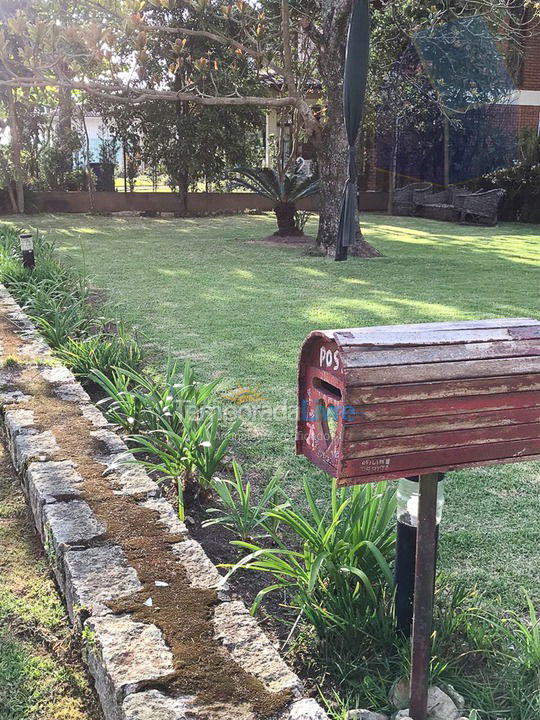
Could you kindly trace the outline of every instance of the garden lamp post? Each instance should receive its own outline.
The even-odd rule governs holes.
[[[33,247],[33,238],[32,233],[24,232],[19,234],[20,247],[22,252],[22,256],[23,266],[28,269],[32,270],[35,266],[35,261]]]
[[[415,580],[417,536],[419,508],[419,476],[412,476],[398,480],[397,493],[397,531],[395,573],[396,595],[396,620],[398,630],[406,637],[410,637],[413,617],[413,607]],[[438,480],[436,514],[436,532],[435,545],[437,546],[439,525],[441,520],[444,503],[444,473],[438,473]]]
[[[362,118],[368,70],[370,25],[369,0],[352,0],[352,9],[346,48],[344,79],[344,116],[348,145],[348,177],[344,188],[338,234],[336,241],[335,261],[347,260],[348,247],[353,244],[359,229],[356,222],[357,202],[356,142]]]

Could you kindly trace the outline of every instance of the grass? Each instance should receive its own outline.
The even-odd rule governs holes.
[[[320,328],[509,316],[540,317],[538,302],[540,246],[538,225],[502,224],[496,228],[475,228],[431,221],[370,214],[363,217],[364,234],[383,254],[383,258],[336,263],[329,259],[308,256],[299,248],[250,242],[275,230],[272,215],[203,219],[146,219],[130,217],[105,218],[71,215],[43,215],[31,219],[30,224],[50,233],[63,253],[82,268],[121,305],[124,317],[138,326],[141,335],[160,363],[167,352],[192,359],[204,379],[221,376],[223,392],[246,387],[263,396],[275,412],[254,414],[255,402],[239,406],[245,418],[239,446],[250,474],[269,475],[278,468],[287,471],[286,485],[290,496],[301,497],[302,479],[308,471],[316,495],[329,497],[330,480],[294,454],[296,367],[301,340],[313,329]],[[526,610],[521,587],[526,588],[538,606],[540,602],[540,462],[458,472],[449,475],[439,566],[484,589],[492,600],[500,596],[506,607]],[[224,400],[223,407],[230,410],[239,408]],[[312,220],[306,231],[315,234]]]
[[[4,448],[0,445],[0,600],[0,719],[9,720],[98,720],[101,716],[97,709],[96,700],[72,643],[71,632],[64,609],[58,597],[42,553],[39,548],[27,512],[25,500],[13,471],[8,462]]]

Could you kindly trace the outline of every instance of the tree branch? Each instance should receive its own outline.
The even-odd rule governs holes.
[[[240,106],[247,105],[265,107],[277,107],[298,106],[299,99],[291,96],[279,97],[245,96],[214,96],[198,94],[189,92],[131,88],[126,86],[117,85],[115,86],[97,82],[91,83],[67,80],[54,77],[14,77],[0,80],[0,87],[14,88],[33,87],[65,87],[86,92],[91,95],[115,102],[130,104],[138,104],[152,100],[162,100],[174,102],[190,102],[201,105],[212,106]]]

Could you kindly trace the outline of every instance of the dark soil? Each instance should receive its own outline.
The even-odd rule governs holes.
[[[314,237],[302,234],[298,235],[285,235],[273,234],[250,242],[262,244],[287,245],[315,245],[316,241]]]
[[[232,534],[219,525],[214,525],[204,528],[202,524],[209,516],[206,510],[211,504],[204,506],[198,503],[188,509],[187,524],[190,535],[200,543],[207,554],[216,565],[233,565],[240,560],[243,554],[239,548],[231,544],[231,540],[235,539]],[[282,593],[277,591],[266,596],[257,613],[257,618],[271,640],[278,642],[281,647],[288,637],[291,625],[294,620],[294,612],[290,610]],[[229,581],[230,590],[232,595],[242,599],[249,609],[259,592],[273,582],[273,578],[266,573],[240,570],[233,574]]]

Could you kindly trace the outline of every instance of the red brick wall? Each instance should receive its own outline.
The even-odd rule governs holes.
[[[518,106],[518,130],[520,131],[526,128],[530,128],[538,132],[540,117],[540,107],[530,106]]]
[[[178,210],[178,198],[172,193],[150,193],[96,192],[94,196],[95,209],[100,212],[140,212],[144,211],[167,212],[174,212]],[[272,202],[253,193],[189,193],[188,198],[188,212],[195,214],[202,214],[216,212],[241,212],[248,209],[266,211],[272,209]],[[55,192],[32,192],[31,199],[37,212],[51,212],[84,213],[90,210],[88,193],[75,191],[71,192],[53,191]],[[387,197],[385,192],[360,192],[360,210],[379,211],[386,209]],[[316,212],[319,206],[319,197],[315,195],[299,201],[299,208]]]
[[[536,90],[540,91],[540,22],[538,22],[535,27],[530,30],[530,34],[525,41],[525,49],[521,76],[520,89],[527,90]]]

